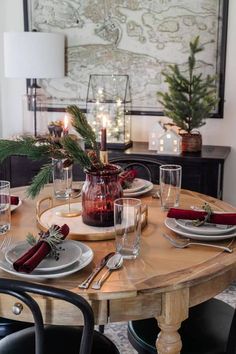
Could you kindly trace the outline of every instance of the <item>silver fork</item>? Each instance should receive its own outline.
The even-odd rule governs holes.
[[[0,252],[3,256],[9,248],[11,244],[12,238],[12,236],[6,235],[3,240],[1,244],[0,245]]]
[[[162,236],[166,239],[174,246],[177,248],[184,248],[188,247],[192,245],[202,246],[211,247],[215,248],[220,249],[226,252],[230,253],[234,252],[232,251],[234,250],[228,247],[208,243],[196,242],[191,242],[190,239],[186,238],[186,239],[177,240],[168,235],[164,233],[161,233]]]

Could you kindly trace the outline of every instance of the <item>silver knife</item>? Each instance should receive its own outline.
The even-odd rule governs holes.
[[[91,273],[82,283],[77,286],[82,289],[87,289],[93,280],[96,276],[104,267],[109,259],[110,258],[115,254],[115,252],[111,252],[101,259],[100,263],[96,265],[95,269],[91,272]]]

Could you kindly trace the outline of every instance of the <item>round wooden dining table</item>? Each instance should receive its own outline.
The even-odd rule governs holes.
[[[102,324],[155,317],[161,330],[156,343],[158,354],[176,354],[181,352],[181,340],[178,330],[182,321],[188,317],[189,308],[213,297],[225,289],[236,277],[236,244],[232,238],[216,242],[220,245],[225,245],[234,248],[234,253],[227,253],[219,249],[201,246],[194,246],[183,249],[178,249],[171,245],[169,241],[162,237],[162,232],[175,236],[165,225],[166,212],[162,211],[160,205],[160,200],[152,198],[153,191],[140,198],[143,204],[148,206],[148,223],[142,231],[140,254],[136,260],[125,260],[122,268],[113,272],[100,290],[86,289],[79,289],[77,285],[83,281],[106,254],[115,250],[114,240],[84,241],[94,252],[94,257],[91,263],[76,273],[60,278],[43,280],[47,285],[67,289],[81,295],[89,301],[93,309],[96,323]],[[18,195],[22,201],[22,205],[12,212],[11,229],[9,233],[16,240],[24,240],[29,231],[35,235],[39,232],[36,221],[36,201],[26,198],[26,186],[12,189],[12,195]],[[38,296],[37,299],[43,312],[45,323],[78,325],[81,320],[80,313],[75,310],[73,306],[54,299],[50,300]],[[236,208],[220,200],[188,190],[181,190],[180,207],[188,208],[192,206],[201,207],[205,202],[209,203],[214,210],[236,212]],[[21,320],[32,321],[30,312],[25,306],[18,317],[11,311],[16,300],[8,295],[1,295],[0,302],[0,316]],[[52,186],[47,186],[40,195],[38,199],[52,194]],[[15,276],[0,269],[0,277],[13,279]]]

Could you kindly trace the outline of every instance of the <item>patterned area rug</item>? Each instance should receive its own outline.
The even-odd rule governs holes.
[[[120,354],[137,354],[137,351],[133,349],[133,348],[130,344],[127,337],[127,323],[123,322],[121,323],[116,323],[110,324],[105,326],[105,335],[106,335],[115,343],[118,348],[120,352]],[[236,307],[236,282],[235,282],[228,288],[223,292],[217,296],[217,298],[226,302],[230,304],[231,306]]]

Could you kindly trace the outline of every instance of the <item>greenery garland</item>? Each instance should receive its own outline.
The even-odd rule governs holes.
[[[73,105],[67,107],[66,111],[72,116],[72,125],[85,141],[86,145],[93,151],[87,151],[83,150],[76,139],[69,135],[59,139],[40,137],[35,137],[23,136],[15,140],[0,139],[0,162],[2,162],[8,157],[12,155],[24,155],[33,160],[52,159],[63,159],[64,168],[67,167],[76,162],[84,169],[91,170],[102,170],[104,166],[99,157],[99,147],[96,141],[96,137],[94,132],[88,123],[86,117],[77,106]],[[31,184],[27,190],[27,195],[32,198],[35,198],[46,184],[50,182],[53,169],[53,163],[48,163],[43,165],[38,174],[33,179]]]

